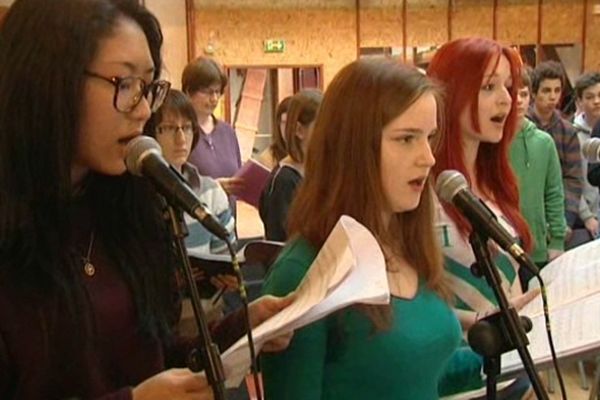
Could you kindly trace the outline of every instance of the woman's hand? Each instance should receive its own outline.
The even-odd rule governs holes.
[[[589,217],[584,223],[585,227],[589,233],[594,239],[598,237],[600,228],[598,220],[594,217]]]
[[[259,325],[291,304],[296,297],[292,294],[282,298],[268,295],[262,297],[249,304],[249,316],[251,327],[253,328]],[[291,331],[280,335],[265,343],[262,349],[263,351],[272,352],[281,351],[287,348],[293,337],[293,331]]]
[[[175,400],[214,400],[212,390],[204,377],[185,368],[179,369],[171,369],[153,376],[144,381],[132,389],[132,400],[162,400],[166,399]]]
[[[510,306],[514,307],[517,313],[521,310],[535,298],[541,293],[540,288],[531,289],[524,293],[509,299]],[[476,322],[490,315],[500,312],[500,308],[495,308],[481,313],[477,313]]]
[[[481,312],[477,312],[455,309],[454,311],[461,324],[464,332],[468,331],[472,326],[480,320],[490,315],[500,312],[499,307]],[[514,297],[509,300],[510,305],[518,312],[539,295],[541,291],[539,288],[536,288]]]
[[[528,304],[541,293],[540,288],[535,288],[529,290],[526,292],[509,300],[510,303],[515,309],[518,312]]]
[[[562,255],[564,252],[563,250],[553,249],[549,249],[548,252],[548,260],[549,262],[552,261]]]
[[[262,323],[288,306],[294,301],[295,297],[294,295],[289,295],[285,297],[278,297],[270,295],[265,295],[250,303],[248,307],[250,324],[252,328],[254,328]]]
[[[242,190],[244,186],[244,182],[242,178],[236,177],[225,177],[216,179],[217,181],[228,195],[236,195]]]
[[[210,278],[210,283],[214,286],[219,290],[234,291],[238,290],[239,286],[238,281],[236,276],[227,274],[220,274]]]

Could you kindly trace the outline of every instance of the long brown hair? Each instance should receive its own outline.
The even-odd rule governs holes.
[[[433,224],[433,202],[431,185],[428,181],[419,205],[415,210],[394,214],[388,227],[383,223],[382,212],[387,203],[381,181],[381,137],[383,128],[391,121],[403,113],[425,93],[433,93],[439,104],[440,94],[438,87],[416,69],[389,61],[360,60],[347,65],[336,75],[326,91],[310,140],[305,165],[305,177],[294,199],[289,216],[289,235],[301,235],[317,248],[321,247],[341,215],[349,215],[367,227],[382,245],[405,258],[410,264],[418,268],[419,275],[427,281],[428,286],[440,293],[444,291],[442,255]],[[391,306],[360,306],[377,330],[389,328],[391,322]]]
[[[303,147],[303,140],[296,135],[298,123],[307,128],[315,120],[319,106],[322,100],[323,96],[322,92],[317,89],[304,89],[295,94],[290,100],[287,115],[285,134],[285,144],[288,155],[297,163],[302,163],[305,158]]]
[[[292,96],[288,96],[281,101],[277,106],[274,121],[274,127],[272,133],[271,144],[269,147],[269,149],[273,159],[278,163],[287,155],[286,143],[283,137],[284,133],[281,129],[281,125],[283,114],[287,114]],[[287,118],[286,120],[286,127],[287,125]]]

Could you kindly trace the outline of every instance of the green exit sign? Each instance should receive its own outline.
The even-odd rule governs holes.
[[[267,53],[283,53],[285,50],[285,41],[281,39],[270,39],[264,41],[264,51]]]

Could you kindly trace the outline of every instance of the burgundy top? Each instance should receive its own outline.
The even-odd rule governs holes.
[[[69,352],[73,332],[80,329],[66,311],[43,321],[39,317],[39,296],[25,296],[13,288],[10,282],[0,281],[0,399],[43,399],[47,400],[72,398],[114,400],[131,400],[131,387],[169,367],[185,366],[185,358],[194,343],[191,339],[176,338],[168,351],[159,340],[141,332],[138,326],[132,295],[107,253],[100,237],[95,237],[91,260],[96,269],[92,277],[86,275],[81,262],[81,277],[92,308],[95,332],[85,345],[83,351]],[[235,314],[213,330],[213,338],[222,349],[233,343],[244,331],[240,314]],[[90,227],[85,224],[74,232],[74,247],[78,254],[86,255],[90,240]],[[44,329],[54,334],[48,353],[44,355],[43,336]]]

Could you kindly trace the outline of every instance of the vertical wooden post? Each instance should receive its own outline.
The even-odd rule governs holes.
[[[403,63],[406,63],[407,59],[407,0],[403,0],[402,7],[402,34],[403,56]],[[413,65],[415,59],[413,57]]]
[[[355,4],[356,26],[356,59],[360,58],[361,41],[360,26],[360,0],[355,0]]]
[[[537,29],[536,52],[536,58],[535,62],[536,66],[540,63],[542,57],[541,56],[542,47],[541,49],[542,34],[542,25],[543,11],[542,13],[543,0],[538,0],[538,22]]]
[[[194,1],[192,0],[185,0],[186,12],[186,22],[187,44],[187,54],[188,62],[192,61],[196,57],[195,38],[196,33],[195,24],[195,18],[196,20]]]
[[[585,62],[587,42],[587,33],[588,11],[588,0],[583,0],[583,10],[582,33],[582,39],[581,44],[582,48],[581,53],[581,66],[580,71],[582,74],[585,70]]]
[[[452,40],[452,15],[454,4],[453,0],[448,0],[447,15],[447,40],[448,42]]]

